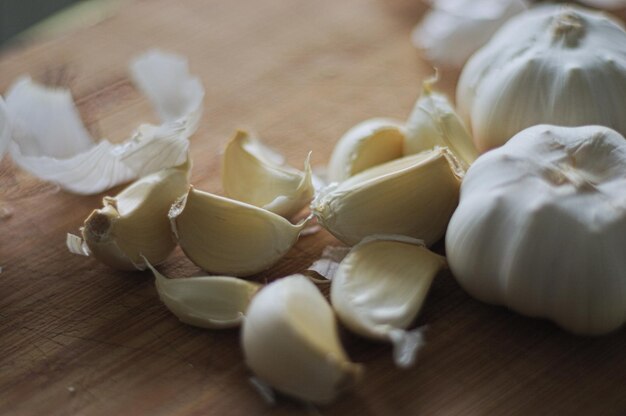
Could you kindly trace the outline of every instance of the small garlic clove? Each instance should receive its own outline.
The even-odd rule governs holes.
[[[362,366],[351,362],[342,348],[338,335],[336,319],[330,306],[316,287],[304,275],[293,275],[276,281],[263,288],[252,300],[244,321],[242,331],[242,346],[247,365],[257,376],[277,390],[303,400],[318,404],[324,404],[332,401],[340,394],[355,385],[362,371]]]
[[[477,157],[478,152],[473,143],[471,135],[445,95],[433,90],[433,86],[438,80],[438,74],[424,81],[422,93],[416,102],[406,124],[406,139],[404,143],[404,155],[419,153],[437,146],[446,146],[454,153],[462,167],[465,171]]]
[[[375,118],[361,122],[346,132],[339,140],[335,146],[329,162],[327,175],[330,182],[340,182],[366,169],[403,156],[402,146],[404,141],[405,131],[403,123],[391,119]]]
[[[413,322],[422,305],[434,278],[440,270],[446,266],[445,258],[428,250],[421,241],[399,236],[376,236],[366,239],[354,247],[339,265],[331,284],[331,303],[341,322],[352,331],[367,338],[390,341],[394,344],[394,356],[397,366],[408,367],[413,364],[416,352],[422,343],[421,331],[406,331],[407,327]]]
[[[150,263],[145,262],[155,276],[155,284],[160,298],[169,310],[183,322],[190,325],[212,329],[229,328],[239,326],[243,320],[245,312],[252,298],[260,288],[260,284],[232,277],[222,276],[208,276],[174,279],[168,278],[157,271]]]
[[[93,211],[85,221],[82,231],[82,238],[92,256],[103,263],[120,270],[145,270],[144,256],[153,264],[157,264],[166,259],[176,246],[168,220],[168,214],[171,204],[188,190],[191,163],[189,161],[175,168],[168,168],[144,177],[134,182],[115,197],[105,197],[103,201],[104,207]],[[82,246],[76,238],[70,238],[67,247],[78,247]],[[82,247],[83,254],[88,252]]]
[[[291,218],[305,207],[312,199],[314,192],[310,162],[310,152],[305,161],[305,168],[303,172],[286,165],[283,157],[254,137],[242,130],[238,130],[227,146],[224,154],[223,165],[223,187],[226,195],[231,198],[266,209],[286,218]]]
[[[300,233],[307,226],[308,218],[295,225],[278,215],[250,204],[200,191],[191,187],[186,195],[180,198],[171,208],[169,215],[172,228],[182,249],[191,261],[210,273],[237,276],[248,276],[268,269],[287,253],[295,243]]]
[[[463,172],[455,158],[447,148],[438,148],[399,159],[371,168],[325,190],[313,201],[311,208],[319,223],[345,244],[354,245],[366,237],[375,234],[399,234],[424,240],[427,245],[431,245],[443,236],[448,222],[458,202],[460,182]]]

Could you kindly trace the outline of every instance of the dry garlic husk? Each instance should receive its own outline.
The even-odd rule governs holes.
[[[183,322],[190,325],[212,329],[230,328],[239,326],[242,322],[250,301],[262,285],[233,277],[223,276],[206,276],[186,278],[171,279],[158,272],[151,264],[147,263],[155,277],[155,284],[160,298],[169,310]]]
[[[567,126],[602,125],[612,128],[626,135],[626,119],[623,115],[623,109],[626,105],[626,33],[621,24],[606,14],[570,5],[544,5],[530,10],[513,18],[494,35],[490,42],[474,55],[463,69],[457,88],[457,103],[460,114],[471,128],[476,146],[482,152],[500,146],[518,132],[530,126],[545,123]]]
[[[311,208],[319,223],[345,244],[354,245],[366,237],[375,234],[400,234],[424,240],[427,245],[431,245],[443,236],[450,217],[458,202],[460,182],[463,172],[451,152],[446,148],[438,148],[385,163],[366,170],[338,184],[332,185],[320,193],[312,203]]]
[[[502,147],[479,157],[468,171],[463,182],[460,205],[452,217],[446,236],[446,251],[451,270],[461,285],[472,295],[485,302],[505,305],[525,315],[548,318],[569,331],[581,334],[602,334],[618,329],[626,319],[626,257],[622,251],[626,241],[626,139],[613,130],[598,126],[572,128],[540,125],[522,131]]]
[[[85,221],[82,231],[82,243],[74,236],[68,236],[68,246],[75,254],[88,254],[105,264],[120,270],[143,270],[146,266],[144,258],[154,265],[166,259],[176,246],[168,219],[168,213],[171,206],[180,196],[185,194],[189,186],[190,161],[177,167],[165,169],[137,180],[114,197],[104,197],[103,202],[104,207],[93,211]]]
[[[406,123],[406,139],[404,143],[404,154],[412,154],[421,152],[437,146],[444,146],[449,148],[456,156],[463,169],[467,169],[478,155],[470,134],[446,96],[433,90],[433,86],[438,80],[437,74],[433,77],[424,81],[422,93],[418,99]]]
[[[410,331],[406,330],[414,320],[422,306],[434,278],[442,268],[446,267],[445,258],[427,249],[421,241],[400,236],[378,236],[367,239],[355,246],[340,264],[332,280],[330,296],[332,305],[340,320],[347,328],[364,337],[392,342],[394,346],[394,359],[397,365],[405,368],[412,365],[417,351],[424,342],[421,329]]]
[[[310,155],[305,159],[304,171],[300,171],[289,166],[271,149],[265,145],[258,139],[243,131],[239,130],[228,144],[224,153],[222,178],[224,191],[228,197],[269,210],[286,218],[290,218],[302,210],[312,199],[314,192],[310,162]]]
[[[304,275],[293,275],[273,282],[261,289],[251,302],[246,314],[242,330],[242,346],[247,365],[257,376],[277,390],[303,400],[318,404],[325,404],[334,400],[338,395],[352,387],[357,382],[363,367],[350,361],[343,349],[339,340],[336,319],[330,306],[318,289]]]
[[[327,174],[329,182],[340,182],[366,169],[398,158],[402,156],[405,131],[403,123],[395,120],[382,118],[375,118],[361,122],[347,131],[339,140],[333,150],[328,166]]]
[[[300,233],[308,223],[308,218],[295,225],[284,218],[267,210],[239,201],[197,190],[191,187],[186,195],[179,199],[171,208],[169,215],[172,228],[180,246],[190,260],[210,273],[237,276],[248,276],[268,269],[287,253],[295,243]]]

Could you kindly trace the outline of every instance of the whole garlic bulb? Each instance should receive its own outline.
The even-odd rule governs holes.
[[[446,237],[446,249],[449,265],[458,282],[473,296],[485,302],[505,305],[525,315],[548,318],[569,331],[581,334],[602,334],[619,328],[626,320],[626,257],[623,252],[626,241],[626,140],[618,133],[605,127],[591,126],[573,128],[539,125],[520,132],[505,145],[478,158],[468,171],[462,185],[460,203],[450,222]]]
[[[605,14],[569,5],[545,5],[520,14],[505,24],[483,48],[473,55],[462,71],[457,90],[457,103],[460,114],[471,128],[476,146],[482,152],[500,146],[521,130],[531,126],[544,123],[568,126],[599,125],[610,127],[626,136],[626,119],[623,115],[623,109],[626,105],[626,32],[620,24]]]

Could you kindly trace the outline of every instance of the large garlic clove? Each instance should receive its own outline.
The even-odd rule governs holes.
[[[246,363],[256,375],[279,391],[310,402],[321,404],[329,403],[344,391],[352,387],[358,379],[362,370],[360,365],[350,362],[340,343],[336,321],[332,309],[315,285],[302,275],[294,275],[276,281],[263,288],[253,299],[246,314],[242,330],[242,345]]]
[[[409,156],[368,169],[335,186],[331,186],[313,201],[311,208],[320,223],[336,237],[347,245],[355,245],[365,237],[375,234],[399,234],[424,240],[427,245],[431,245],[443,236],[448,222],[458,202],[460,182],[463,171],[458,165],[453,155],[445,148],[437,148],[432,150]]]
[[[168,214],[171,204],[185,193],[189,185],[190,161],[177,167],[165,169],[142,178],[134,182],[115,197],[105,197],[103,201],[104,207],[93,211],[85,221],[82,231],[82,238],[91,255],[103,263],[120,270],[145,269],[144,256],[152,264],[159,264],[172,252],[176,245],[168,219]],[[76,237],[67,240],[74,247],[79,247],[78,240]]]
[[[419,153],[437,146],[446,146],[456,155],[459,162],[464,169],[468,168],[478,155],[471,136],[446,96],[433,90],[433,86],[438,80],[437,75],[424,81],[422,93],[416,102],[406,124],[406,139],[404,143],[404,155]]]
[[[245,312],[252,298],[260,288],[260,284],[232,277],[222,276],[208,276],[174,279],[168,278],[157,271],[148,261],[148,265],[155,277],[155,284],[160,298],[169,310],[183,322],[190,325],[212,329],[229,328],[239,326],[243,320]]]
[[[309,221],[304,220],[295,226],[281,216],[249,204],[197,190],[191,187],[188,193],[177,201],[172,207],[169,214],[171,225],[180,246],[190,260],[210,273],[237,276],[248,276],[265,270],[274,264],[289,251]]]
[[[226,147],[223,162],[223,187],[226,195],[231,198],[266,209],[286,218],[291,218],[305,207],[312,199],[314,192],[310,162],[310,153],[306,160],[304,173],[285,164],[275,152],[260,141],[246,132],[239,130]]]
[[[413,364],[416,352],[422,344],[422,331],[405,331],[417,315],[423,303],[434,278],[442,268],[446,267],[445,259],[427,249],[421,241],[394,236],[381,236],[364,240],[353,248],[340,264],[332,280],[331,289],[331,299],[332,305],[342,323],[357,334],[370,338],[389,341],[394,344],[394,360],[399,367],[408,367]]]
[[[340,182],[366,169],[401,157],[405,133],[403,123],[394,120],[381,118],[373,118],[360,123],[348,130],[339,140],[335,146],[328,165],[328,182]]]

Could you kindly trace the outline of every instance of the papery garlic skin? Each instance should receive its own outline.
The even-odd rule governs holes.
[[[215,274],[241,277],[255,274],[267,269],[280,260],[295,244],[301,231],[307,226],[308,218],[295,225],[281,216],[249,204],[197,190],[191,187],[186,195],[178,200],[170,209],[169,216],[172,229],[182,250],[191,261],[208,272]]]
[[[501,28],[487,44],[471,58],[463,70],[457,88],[457,102],[459,113],[471,128],[475,144],[480,152],[500,146],[518,132],[530,126],[545,123],[568,126],[603,125],[626,135],[626,120],[622,110],[626,104],[626,32],[619,22],[605,14],[570,5],[543,5],[518,15]]]
[[[293,275],[273,282],[262,289],[252,300],[242,327],[242,345],[246,363],[257,376],[277,390],[303,400],[317,404],[327,404],[356,383],[362,371],[361,366],[350,361],[340,343],[336,320],[330,306],[318,289],[304,275]]]
[[[375,234],[398,234],[421,239],[429,246],[443,236],[449,219],[457,204],[460,183],[463,172],[455,158],[447,148],[436,149],[398,159],[366,170],[348,179],[321,192],[311,205],[311,209],[321,225],[341,241],[348,245],[355,245],[365,237]]]
[[[368,168],[399,158],[403,155],[403,144],[405,136],[405,129],[403,124],[396,120],[381,118],[375,118],[361,122],[347,131],[338,141],[334,148],[329,161],[327,173],[329,182],[340,182]]]
[[[289,219],[302,210],[312,199],[314,192],[309,155],[305,161],[304,171],[300,171],[285,164],[279,156],[277,161],[276,152],[265,145],[258,139],[244,131],[238,130],[227,146],[224,153],[222,175],[222,181],[225,194],[231,198],[266,209]]]
[[[623,253],[626,235],[626,139],[613,130],[598,126],[571,128],[540,125],[522,131],[502,147],[479,157],[468,171],[462,185],[460,205],[451,219],[446,236],[446,253],[451,270],[463,288],[475,297],[485,302],[504,305],[525,315],[548,318],[569,331],[580,334],[600,335],[618,329],[626,321],[626,257]]]

